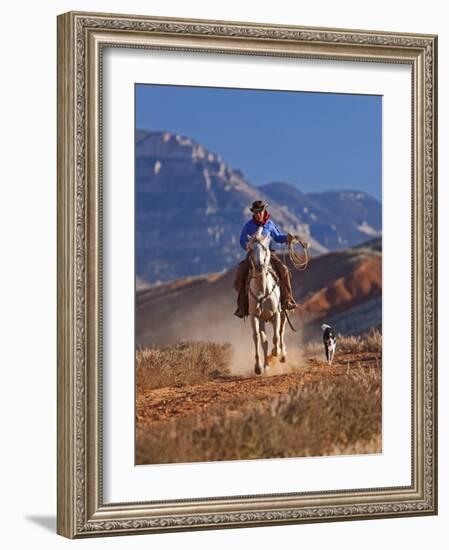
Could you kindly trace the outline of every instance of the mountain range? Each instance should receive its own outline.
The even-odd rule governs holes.
[[[329,250],[334,250],[351,247],[368,239],[380,236],[382,218],[381,203],[374,198],[365,193],[356,191],[331,191],[316,193],[302,193],[299,189],[288,183],[282,182],[272,182],[259,187],[265,195],[285,208],[308,226],[310,232],[318,242]]]
[[[311,244],[313,255],[354,246],[370,238],[381,235],[381,203],[366,193],[350,190],[315,193],[303,193],[293,184],[286,182],[270,182],[258,187],[250,183],[240,169],[231,167],[223,158],[190,138],[169,132],[136,130],[136,197],[136,276],[139,288],[180,278],[193,277],[212,272],[225,272],[237,264],[244,254],[239,244],[241,228],[251,215],[247,207],[256,199],[268,200],[272,219],[281,230],[300,235]]]

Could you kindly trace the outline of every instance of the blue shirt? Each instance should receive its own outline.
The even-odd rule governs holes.
[[[269,235],[276,243],[283,243],[287,242],[287,234],[281,232],[277,227],[274,222],[270,219],[263,225],[262,234],[265,236]],[[254,235],[257,230],[260,226],[252,218],[243,226],[240,238],[240,244],[242,248],[246,251],[247,250],[248,236]]]

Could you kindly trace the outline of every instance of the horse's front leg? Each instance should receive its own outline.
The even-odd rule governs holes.
[[[253,333],[253,339],[255,347],[255,374],[262,374],[262,367],[259,354],[260,334],[260,323],[258,318],[254,315],[250,315],[251,326]]]
[[[287,359],[287,354],[285,342],[285,336],[286,320],[286,315],[284,312],[280,314],[280,347],[281,353],[280,362],[285,363]]]
[[[268,354],[268,339],[266,333],[265,326],[265,322],[261,320],[259,320],[259,331],[262,344],[263,353],[264,357],[264,370],[269,367]]]
[[[281,352],[280,343],[280,329],[281,325],[280,318],[280,313],[276,313],[274,316],[272,323],[273,327],[273,344],[272,355],[273,357],[277,357],[279,356]]]

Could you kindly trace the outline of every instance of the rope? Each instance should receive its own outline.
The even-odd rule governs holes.
[[[293,332],[297,332],[297,331],[293,326],[292,324],[287,310],[284,310],[285,315],[289,325]]]
[[[294,268],[298,271],[303,271],[307,268],[310,258],[309,246],[298,240],[299,239],[293,238],[288,244],[286,250],[284,247],[284,263],[286,263],[286,254],[288,249],[288,254]],[[294,244],[295,242],[300,244],[303,249],[303,254],[298,253],[294,248]]]

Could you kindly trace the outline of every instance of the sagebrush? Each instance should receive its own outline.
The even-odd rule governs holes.
[[[178,344],[163,348],[150,348],[136,351],[136,381],[138,393],[154,389],[170,386],[176,386],[188,384],[198,384],[207,380],[230,374],[229,366],[232,353],[232,347],[229,343],[191,342],[182,342]]]

